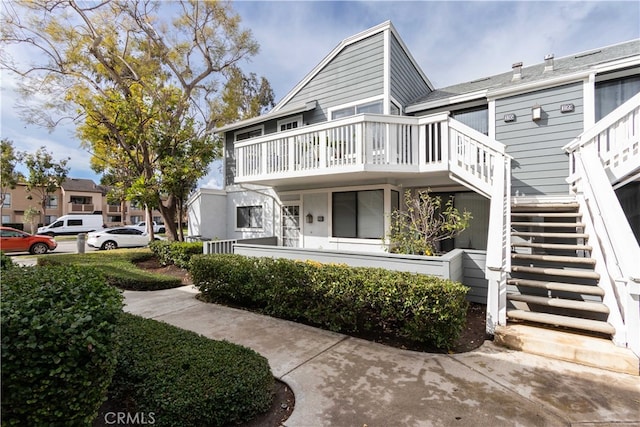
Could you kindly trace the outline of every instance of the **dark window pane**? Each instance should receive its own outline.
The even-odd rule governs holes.
[[[333,226],[332,235],[335,237],[343,237],[352,238],[357,237],[356,215],[357,215],[357,192],[340,192],[332,194],[332,222]]]

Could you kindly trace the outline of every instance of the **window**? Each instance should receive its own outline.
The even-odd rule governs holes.
[[[238,229],[249,228],[258,229],[262,228],[262,224],[263,210],[262,206],[245,206],[243,207],[238,207],[237,212],[236,225]]]
[[[3,193],[5,194],[1,194],[2,198],[2,206],[5,207],[11,207],[11,193]]]
[[[330,110],[331,120],[334,120],[355,115],[360,114],[368,113],[375,114],[383,114],[383,105],[382,100],[378,100],[371,102],[363,103],[351,106],[340,108],[334,110]]]
[[[67,222],[69,227],[70,226],[82,226],[83,224],[83,220],[81,219],[70,219]]]
[[[72,204],[92,204],[92,197],[78,196],[72,196],[71,195],[70,200]]]
[[[457,111],[452,112],[451,115],[454,119],[470,127],[483,134],[488,135],[488,108],[486,105],[481,107]]]
[[[133,215],[129,217],[131,218],[130,219],[131,223],[136,224],[142,221],[143,221],[143,217],[138,215]]]
[[[640,76],[636,75],[614,80],[610,80],[601,82],[596,82],[595,89],[595,120],[598,121],[634,96],[636,94],[640,92]]]
[[[302,126],[302,116],[296,116],[296,117],[284,119],[285,120],[280,120],[277,122],[279,131],[285,131],[295,129]]]
[[[333,228],[332,233],[333,237],[381,239],[384,235],[384,190],[366,190],[364,191],[336,192],[332,194],[332,220]]]
[[[56,221],[57,217],[56,215],[45,215],[44,220],[45,218],[45,224],[50,224],[55,221]]]
[[[107,222],[111,222],[115,223],[120,222],[122,221],[122,217],[119,215],[109,215],[111,216],[107,216]]]
[[[2,224],[6,224],[11,222],[11,219],[9,215],[2,215]]]
[[[57,208],[58,206],[58,196],[54,195],[48,195],[46,199],[46,207],[49,208]]]
[[[256,137],[262,136],[263,132],[263,126],[258,126],[260,127],[256,127],[241,131],[235,132],[234,135],[235,141],[240,141]]]

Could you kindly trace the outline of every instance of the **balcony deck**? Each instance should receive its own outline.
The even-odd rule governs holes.
[[[493,172],[497,159],[504,155],[504,146],[482,134],[442,114],[425,117],[408,117],[366,114],[251,139],[237,143],[235,147],[236,168],[235,183],[251,183],[275,186],[297,183],[313,182],[317,183],[388,177],[397,178],[419,176],[425,173],[447,177],[452,173],[485,195],[489,195],[493,182]]]

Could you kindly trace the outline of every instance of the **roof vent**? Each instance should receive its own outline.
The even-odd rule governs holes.
[[[553,71],[554,69],[554,54],[547,54],[544,58],[545,61],[545,65],[544,72]]]
[[[514,63],[512,66],[513,70],[513,74],[512,81],[520,80],[522,76],[521,77],[521,72],[523,63],[521,62],[517,62],[519,63]]]

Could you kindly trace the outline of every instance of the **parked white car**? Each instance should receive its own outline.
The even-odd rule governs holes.
[[[96,248],[103,250],[110,250],[119,248],[136,247],[143,247],[149,244],[149,235],[146,233],[130,227],[116,227],[114,228],[110,228],[99,231],[88,233],[87,238],[87,244],[89,247]]]
[[[146,224],[148,224],[144,221],[136,224],[127,226],[129,228],[131,228],[139,230],[143,232],[147,232]],[[157,224],[154,220],[153,225],[154,234],[155,233],[165,233],[166,230],[164,225],[162,224]]]

